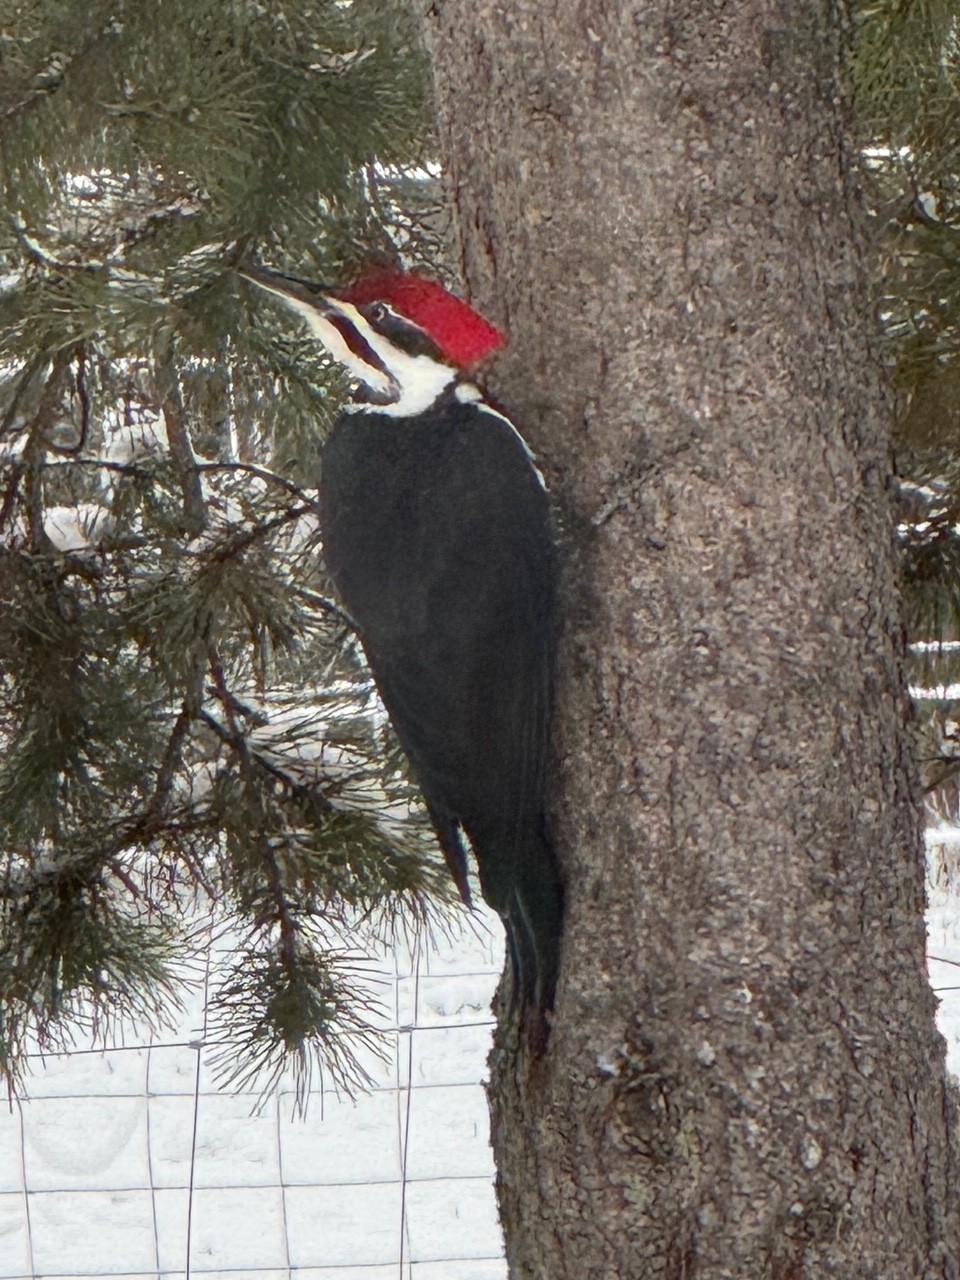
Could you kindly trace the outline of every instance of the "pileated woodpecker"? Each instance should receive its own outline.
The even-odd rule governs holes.
[[[470,366],[504,342],[500,333],[430,278],[381,270],[342,290],[255,268],[243,270],[245,278],[280,298],[359,384],[354,400],[337,421],[323,451],[321,487],[322,538],[328,572],[355,623],[375,682],[420,787],[451,874],[469,906],[464,833],[476,858],[483,895],[505,922],[518,1000],[527,1011],[550,1008],[555,988],[562,917],[562,890],[545,823],[545,789],[554,667],[558,566],[546,489],[526,444],[507,416],[488,402],[466,373]]]

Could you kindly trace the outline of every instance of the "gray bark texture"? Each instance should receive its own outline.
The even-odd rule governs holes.
[[[512,1280],[957,1280],[959,1196],[954,1108],[924,964],[924,879],[918,798],[910,751],[889,495],[888,408],[873,344],[856,193],[838,90],[839,18],[814,0],[419,0],[434,71],[442,159],[459,234],[460,266],[474,300],[513,340],[488,381],[521,422],[553,490],[566,528],[569,564],[553,824],[568,889],[561,985],[547,1051],[539,1059],[504,1029],[492,1056],[491,1105],[502,1217]]]

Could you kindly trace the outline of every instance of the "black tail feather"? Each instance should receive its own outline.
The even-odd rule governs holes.
[[[516,1002],[524,1009],[544,1012],[552,1009],[558,976],[563,915],[563,893],[552,848],[544,835],[538,832],[535,840],[531,840],[513,866],[514,882],[500,912],[505,924],[512,967]]]
[[[468,880],[468,866],[465,845],[459,822],[454,818],[443,814],[433,806],[427,804],[428,811],[448,868],[464,903],[468,908],[472,908],[473,902]]]

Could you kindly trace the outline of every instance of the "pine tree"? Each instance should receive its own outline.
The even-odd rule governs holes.
[[[943,695],[960,674],[960,428],[960,172],[956,161],[960,130],[960,7],[955,0],[927,0],[907,6],[894,0],[859,6],[857,38],[848,74],[866,146],[874,236],[874,270],[881,331],[897,397],[895,449],[907,624],[911,641],[911,673],[919,690],[920,754],[929,805],[933,813],[955,821],[960,815],[960,766],[954,701]]]
[[[370,996],[360,971],[364,942],[400,919],[419,920],[450,896],[425,822],[346,619],[329,596],[318,547],[315,492],[319,441],[341,394],[335,375],[283,317],[250,296],[234,269],[257,256],[318,279],[341,278],[372,254],[435,259],[441,250],[433,184],[418,166],[429,149],[422,60],[405,12],[386,0],[139,0],[135,2],[0,4],[0,965],[0,1072],[17,1081],[28,1039],[56,1049],[80,1017],[105,1026],[121,1015],[157,1020],[177,997],[170,963],[183,952],[190,903],[215,904],[245,939],[211,1012],[226,1074],[277,1074],[292,1053],[302,1072],[317,1057],[342,1085],[360,1078],[350,1044],[369,1039]]]
[[[197,893],[246,924],[248,943],[213,1015],[226,1040],[240,1040],[253,1054],[225,1053],[224,1068],[276,1071],[290,1049],[304,1065],[313,1044],[335,1072],[352,1073],[339,1031],[366,1032],[365,988],[352,972],[348,945],[395,919],[401,905],[421,916],[448,891],[419,808],[348,625],[329,596],[317,543],[314,499],[319,439],[335,412],[341,388],[311,343],[244,291],[234,268],[257,255],[317,278],[344,278],[372,254],[441,264],[445,226],[434,182],[418,167],[432,151],[421,56],[406,9],[386,0],[93,2],[0,0],[0,810],[0,1070],[16,1079],[28,1035],[56,1048],[84,1010],[98,1022],[128,1013],[151,1020],[174,998],[169,960],[183,950],[182,906]],[[883,1],[858,7],[856,56],[848,72],[872,154],[881,310],[901,398],[898,449],[912,636],[938,646],[917,651],[919,675],[953,678],[960,599],[960,464],[956,444],[960,341],[960,202],[956,176],[957,0]],[[932,722],[927,771],[947,812],[957,811],[951,709],[939,705]]]

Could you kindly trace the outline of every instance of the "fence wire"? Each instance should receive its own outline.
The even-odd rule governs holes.
[[[507,1272],[496,1214],[484,1079],[493,1021],[488,1010],[502,962],[499,927],[492,921],[488,936],[444,945],[441,953],[418,943],[382,958],[393,990],[388,1062],[371,1064],[374,1088],[352,1100],[317,1087],[301,1117],[293,1090],[281,1089],[257,1110],[257,1094],[219,1090],[207,1062],[202,998],[179,1033],[143,1044],[134,1038],[104,1050],[93,1045],[34,1062],[25,1097],[0,1114],[0,1280],[148,1280],[478,1280],[505,1280]]]

